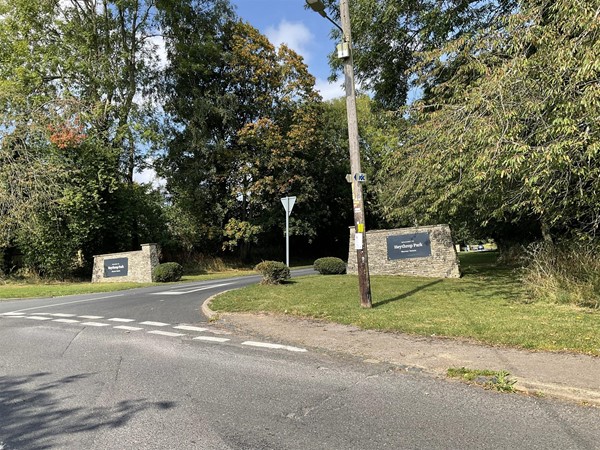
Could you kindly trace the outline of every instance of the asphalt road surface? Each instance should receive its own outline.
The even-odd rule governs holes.
[[[203,300],[214,293],[257,281],[256,277],[154,287],[114,293],[0,303],[0,450],[32,449],[600,449],[600,409],[544,399],[497,393],[401,370],[385,364],[373,364],[296,347],[286,342],[266,342],[251,336],[239,336],[208,323],[198,310]]]

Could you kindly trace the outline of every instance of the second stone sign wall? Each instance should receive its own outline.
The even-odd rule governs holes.
[[[402,275],[444,278],[460,278],[460,271],[458,257],[453,243],[450,229],[448,225],[436,225],[385,230],[373,230],[367,232],[367,246],[369,262],[369,272],[373,275]],[[351,226],[348,265],[347,273],[356,274],[355,229]]]
[[[94,265],[92,277],[92,282],[128,282],[147,283],[152,282],[152,271],[159,263],[158,249],[156,244],[141,244],[141,251],[135,251],[119,253],[99,255],[94,256]]]

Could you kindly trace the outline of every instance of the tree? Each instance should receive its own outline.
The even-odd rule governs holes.
[[[154,22],[156,11],[154,1],[134,0],[104,1],[72,0],[0,0],[0,98],[2,121],[0,129],[0,172],[0,247],[18,246],[29,265],[44,274],[62,277],[70,270],[76,253],[82,250],[88,259],[95,253],[135,245],[143,234],[138,232],[140,217],[132,217],[127,229],[134,232],[118,235],[116,240],[102,239],[116,224],[112,212],[119,209],[132,211],[124,206],[130,196],[119,196],[132,184],[133,173],[148,146],[155,142],[156,108],[152,104],[158,73],[158,59],[152,39],[157,32]]]
[[[325,158],[330,158],[321,144],[322,111],[320,98],[314,90],[314,79],[308,72],[300,56],[285,46],[276,49],[265,37],[248,24],[234,20],[226,9],[223,14],[208,21],[213,27],[192,27],[195,21],[203,22],[209,19],[197,14],[179,16],[169,28],[167,43],[171,64],[167,69],[169,99],[166,108],[174,124],[168,151],[159,161],[160,173],[166,177],[174,204],[195,215],[197,223],[204,224],[204,236],[209,245],[237,248],[243,257],[247,256],[251,244],[271,241],[282,233],[280,196],[296,195],[298,200],[290,232],[309,240],[314,239],[318,225],[322,220],[323,180],[313,169]],[[189,52],[196,54],[209,51],[213,57],[195,60],[196,64],[189,64]],[[203,30],[194,34],[183,31],[188,29]]]
[[[525,3],[520,11],[507,16],[502,29],[488,28],[474,35],[461,37],[438,52],[429,54],[434,76],[453,63],[448,54],[462,61],[458,71],[431,91],[435,96],[416,105],[415,122],[403,146],[387,162],[392,181],[385,187],[392,218],[420,217],[420,221],[442,216],[453,218],[472,216],[471,222],[498,231],[497,224],[511,223],[545,237],[562,236],[584,232],[594,235],[600,223],[598,211],[600,130],[599,126],[600,96],[597,88],[600,70],[598,10],[591,2],[573,3],[561,0],[555,2],[535,1]],[[401,160],[405,162],[403,171],[392,168]]]
[[[364,88],[371,91],[377,104],[385,110],[398,110],[404,106],[415,75],[414,65],[419,61],[418,52],[426,51],[438,48],[450,39],[456,38],[497,22],[498,18],[515,7],[516,0],[453,0],[441,2],[436,0],[356,0],[349,2],[352,31],[354,66],[358,83]],[[330,15],[339,21],[339,0],[326,0]],[[336,78],[336,73],[343,65],[333,53],[329,58],[334,72],[331,78]],[[331,32],[336,39],[342,40],[339,31],[335,29]]]

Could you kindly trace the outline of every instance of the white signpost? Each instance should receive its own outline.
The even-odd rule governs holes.
[[[286,233],[285,231],[286,237],[286,264],[289,268],[289,217],[291,213],[296,200],[296,196],[290,197],[280,198],[286,213]]]

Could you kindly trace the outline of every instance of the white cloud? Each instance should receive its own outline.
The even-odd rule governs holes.
[[[326,79],[316,79],[315,89],[320,92],[321,95],[325,101],[345,96],[345,90],[343,85],[341,81],[339,80],[335,82],[331,83]]]
[[[152,168],[147,168],[139,172],[137,169],[134,173],[134,182],[141,184],[145,184],[152,183],[153,188],[157,189],[166,186],[166,180],[157,176],[156,171]]]
[[[270,41],[274,45],[278,47],[283,43],[304,57],[305,61],[309,61],[310,53],[306,47],[314,40],[314,36],[306,26],[300,22],[290,22],[286,20],[282,20],[276,27],[269,27],[265,30],[265,34]]]
[[[168,61],[167,56],[166,44],[163,36],[157,35],[159,36],[153,36],[148,39],[150,43],[154,50],[153,52],[157,58],[157,64],[160,69],[164,69],[166,66]]]

